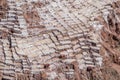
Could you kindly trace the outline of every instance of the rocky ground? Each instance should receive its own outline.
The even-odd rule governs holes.
[[[0,3],[0,80],[120,80],[120,22],[120,0],[107,0],[109,1],[103,0],[1,0]]]

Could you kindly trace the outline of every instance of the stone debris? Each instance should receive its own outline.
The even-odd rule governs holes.
[[[120,64],[120,60],[119,51],[111,50],[111,46],[110,44],[114,44],[112,47],[116,47],[120,43],[116,42],[120,39],[119,37],[119,14],[118,16],[119,10],[120,2],[116,0],[108,0],[110,1],[102,0],[104,1],[96,0],[40,0],[2,0],[0,3],[0,80],[120,80],[120,76],[115,69],[109,71],[110,66],[105,66],[110,63],[111,60],[114,63]],[[111,59],[107,58],[104,54],[109,55]],[[112,75],[114,71],[116,76]],[[115,22],[118,22],[116,25]],[[109,33],[111,36],[110,38]],[[105,50],[108,49],[108,53],[107,50]],[[110,32],[108,33],[105,32]]]

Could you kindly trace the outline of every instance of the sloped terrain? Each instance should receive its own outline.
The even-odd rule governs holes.
[[[0,19],[3,18],[5,18],[5,15],[8,9],[7,1],[5,0],[1,0],[0,3]]]
[[[120,22],[119,18],[120,2],[119,0],[107,0],[109,1],[104,0],[100,1],[101,0],[5,0],[1,0],[0,6],[2,7],[2,16],[0,16],[0,79],[3,80],[120,80],[120,40],[120,25],[119,27]]]

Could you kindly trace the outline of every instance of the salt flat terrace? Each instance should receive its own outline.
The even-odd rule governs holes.
[[[70,67],[70,68],[67,73],[65,66],[68,65],[72,65],[73,62],[77,62],[78,64],[79,69],[85,69],[89,66],[94,67],[100,67],[102,64],[102,58],[99,52],[101,46],[100,44],[98,35],[94,33],[91,26],[96,26],[99,22],[95,21],[94,18],[101,15],[106,16],[112,8],[108,5],[106,4],[110,4],[114,1],[112,0],[107,1],[105,0],[101,0],[103,1],[97,0],[53,0],[55,1],[49,0],[41,0],[41,2],[45,3],[45,2],[49,4],[45,4],[41,7],[36,6],[31,3],[31,0],[28,0],[28,2],[24,0],[20,1],[21,0],[8,0],[8,4],[10,9],[8,10],[8,14],[6,14],[6,15],[11,18],[1,19],[0,26],[2,26],[3,30],[9,31],[10,29],[12,31],[8,37],[9,38],[1,39],[2,45],[2,49],[0,50],[4,52],[2,56],[5,57],[2,64],[6,63],[5,67],[2,67],[1,72],[3,72],[5,78],[12,80],[14,79],[15,73],[22,73],[26,71],[30,71],[31,74],[39,73],[40,72],[45,71],[47,75],[50,80],[55,80],[55,78],[59,76],[59,80],[67,80],[64,76],[65,74],[72,75],[75,73],[73,68]],[[60,68],[61,67],[63,68],[63,72],[59,74],[56,69]],[[13,73],[12,77],[7,74]],[[31,12],[36,15],[31,15],[33,14],[28,15]],[[5,29],[3,25],[7,27]],[[99,25],[101,29],[101,27],[103,25]],[[34,17],[32,18],[28,16],[30,16]],[[28,19],[32,19],[33,20],[28,20]],[[49,65],[49,68],[45,68],[48,67]],[[37,0],[35,0],[36,3]],[[8,71],[6,70],[9,69]]]

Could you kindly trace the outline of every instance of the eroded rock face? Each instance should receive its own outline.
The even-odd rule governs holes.
[[[104,51],[101,53],[105,53],[104,56],[106,55],[107,58],[109,58],[109,65],[119,72],[120,72],[119,70],[120,66],[119,68],[120,62],[120,46],[119,48],[120,44],[120,32],[119,34],[120,30],[120,24],[119,26],[120,22],[119,20],[120,18],[119,14],[120,6],[120,2],[119,1],[112,3],[111,6],[113,9],[113,11],[112,9],[106,18],[106,22],[104,18],[103,21],[104,22],[101,22],[104,26],[102,30],[101,29],[101,34],[102,44],[103,48],[100,50]]]
[[[119,18],[120,18],[119,15],[120,13],[118,12],[120,8],[118,7],[120,6],[119,2],[117,3],[118,2],[114,3],[110,6],[112,6],[114,10],[113,9],[107,17],[107,22],[104,21],[103,25],[105,26],[103,28],[101,32],[102,37],[101,35],[103,42],[104,40],[103,44],[104,48],[108,51],[106,53],[110,56],[113,62],[117,64],[120,64],[119,60],[120,54],[120,46],[119,48],[120,44],[120,32],[119,34],[120,30],[120,26],[119,23],[120,25]]]
[[[9,6],[9,8],[5,15],[8,17],[6,18],[1,18],[0,25],[0,80],[120,80],[119,63],[120,65],[119,58],[119,2],[113,2],[113,0],[106,1],[106,0],[101,1],[87,0],[88,1],[82,0],[8,0],[4,0],[5,4]]]

